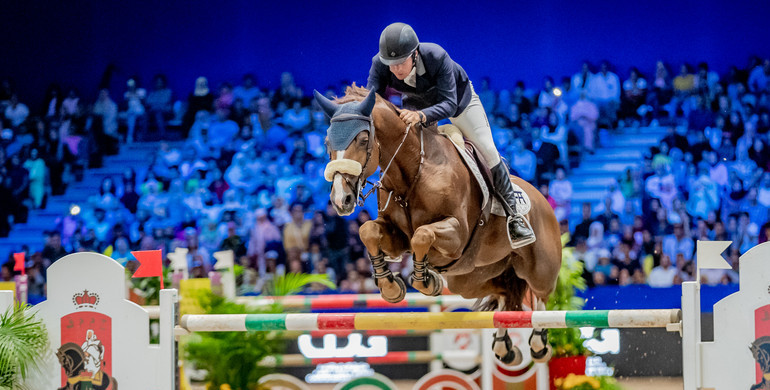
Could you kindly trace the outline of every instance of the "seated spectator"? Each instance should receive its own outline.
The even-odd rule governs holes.
[[[290,131],[296,131],[303,130],[309,127],[311,122],[310,112],[307,107],[302,107],[300,100],[294,100],[291,104],[292,108],[284,112],[282,124]]]
[[[116,137],[118,136],[118,105],[110,98],[108,89],[103,89],[99,92],[99,96],[93,107],[92,113],[101,119],[104,133]]]
[[[678,253],[682,255],[685,261],[691,261],[695,249],[693,241],[686,232],[690,230],[682,223],[678,223],[673,225],[673,234],[665,236],[663,240],[663,253],[667,254],[670,258],[677,258]]]
[[[52,231],[47,234],[45,246],[42,251],[43,261],[49,264],[53,263],[61,258],[65,256],[69,253],[62,245],[60,232],[56,231]]]
[[[581,71],[573,75],[571,79],[572,89],[574,89],[578,94],[582,96],[583,92],[587,92],[589,86],[593,75],[591,72],[590,65],[587,61],[584,61],[581,67]]]
[[[301,204],[293,204],[291,208],[291,221],[287,222],[283,228],[283,240],[284,250],[288,253],[292,251],[305,252],[309,247],[309,242],[310,230],[312,227],[312,221],[304,219],[304,209]]]
[[[542,127],[542,132],[541,139],[542,139],[551,143],[557,147],[559,156],[558,160],[562,167],[569,167],[567,144],[568,134],[566,126],[563,125],[561,118],[556,111],[549,111],[547,118],[547,125]]]
[[[748,87],[751,92],[758,93],[763,91],[767,91],[770,86],[770,59],[765,59],[762,64],[757,66],[751,70],[748,81]]]
[[[129,261],[135,261],[136,259],[131,252],[129,246],[128,240],[124,237],[118,237],[115,241],[113,252],[110,257],[125,267]]]
[[[598,106],[600,114],[599,122],[604,124],[612,129],[617,118],[617,110],[619,109],[621,90],[620,82],[618,76],[609,69],[610,65],[608,61],[602,61],[600,72],[593,75],[587,90],[589,98]]]
[[[535,175],[537,166],[537,158],[533,152],[524,148],[524,142],[520,139],[515,139],[513,143],[513,152],[511,156],[511,167],[515,172],[515,174],[527,182],[534,183],[536,179]]]
[[[157,128],[159,134],[162,140],[165,135],[166,121],[170,119],[173,115],[173,98],[172,91],[167,86],[166,75],[159,74],[155,76],[154,88],[147,96],[146,102],[150,118],[154,123]]]
[[[127,89],[124,94],[127,110],[121,114],[125,117],[127,126],[126,143],[133,143],[135,136],[135,130],[137,122],[140,118],[144,117],[146,111],[144,105],[144,101],[147,95],[147,93],[145,89],[138,86],[136,79],[132,78],[127,81]]]
[[[19,102],[17,94],[13,94],[10,100],[10,104],[6,108],[4,112],[5,118],[10,121],[11,127],[15,129],[25,122],[29,114],[29,108],[24,104]]]
[[[261,93],[259,89],[256,84],[255,76],[249,73],[244,75],[242,79],[242,85],[236,86],[233,90],[233,96],[235,100],[239,99],[245,104],[250,102],[254,99],[259,97]]]
[[[623,118],[639,118],[637,111],[646,101],[647,82],[636,67],[631,67],[629,79],[623,82],[623,92],[621,100],[621,110]]]
[[[599,110],[596,104],[591,101],[587,98],[587,91],[580,92],[580,98],[571,108],[569,117],[582,131],[578,133],[581,139],[584,152],[594,154],[594,144],[599,116]]]
[[[215,149],[220,149],[229,144],[239,132],[238,124],[229,119],[229,110],[225,108],[218,108],[214,119],[210,124],[209,133],[209,145]]]
[[[554,200],[555,204],[556,204],[555,211],[557,219],[561,220],[568,217],[571,212],[571,200],[573,193],[573,189],[572,184],[566,176],[565,169],[561,166],[556,169],[555,179],[550,184],[549,189],[549,193]]]
[[[204,77],[198,77],[195,82],[195,88],[188,98],[188,105],[183,120],[182,126],[186,136],[197,116],[196,116],[199,111],[213,111],[214,105],[214,97],[208,86],[208,80]]]
[[[558,147],[544,138],[540,128],[536,127],[532,129],[532,142],[531,149],[534,153],[537,159],[536,172],[536,177],[535,179],[538,183],[542,180],[552,180],[556,167],[560,158],[560,153]]]
[[[610,252],[606,249],[598,252],[597,257],[597,263],[593,272],[593,281],[595,286],[618,284],[619,268],[612,263]]]
[[[681,96],[685,95],[689,95],[694,89],[694,76],[691,72],[689,64],[682,64],[680,68],[680,73],[674,78],[673,83],[674,90],[677,95]]]

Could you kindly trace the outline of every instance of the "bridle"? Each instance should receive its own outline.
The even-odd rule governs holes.
[[[412,126],[411,124],[407,125],[402,139],[384,170],[382,170],[376,182],[371,182],[366,179],[367,168],[370,161],[375,142],[375,127],[372,117],[356,114],[344,113],[335,116],[329,121],[334,122],[339,122],[351,120],[365,120],[369,122],[369,130],[370,136],[367,145],[367,155],[361,171],[354,185],[348,175],[343,174],[343,178],[350,188],[356,188],[357,205],[361,207],[369,196],[377,189],[388,191],[382,183],[388,171],[406,140]],[[417,173],[410,187],[405,195],[401,196],[396,196],[395,200],[403,209],[409,205],[407,200],[414,189],[423,167],[425,153],[424,146],[423,131],[420,131],[420,161]],[[390,189],[385,205],[381,208],[377,207],[379,212],[385,211],[388,207],[394,191]],[[365,194],[364,191],[367,184],[372,186]]]

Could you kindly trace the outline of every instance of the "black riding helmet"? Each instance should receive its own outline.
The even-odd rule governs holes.
[[[412,27],[404,23],[393,23],[386,27],[381,34],[379,44],[379,58],[382,63],[386,65],[392,65],[400,63],[412,54],[418,48],[419,42],[418,38]]]

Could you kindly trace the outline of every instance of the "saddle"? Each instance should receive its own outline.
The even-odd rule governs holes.
[[[462,158],[466,166],[475,178],[477,183],[483,194],[481,208],[483,211],[485,221],[488,218],[490,213],[496,215],[506,217],[505,211],[496,196],[489,196],[494,194],[494,188],[492,176],[490,168],[487,162],[472,142],[464,139],[459,129],[455,125],[447,124],[438,127],[438,132],[450,139]]]

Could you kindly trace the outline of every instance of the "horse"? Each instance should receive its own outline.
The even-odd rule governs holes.
[[[532,293],[531,310],[545,310],[545,303],[554,289],[561,264],[560,230],[554,213],[548,202],[532,185],[517,177],[510,178],[529,196],[532,210],[526,215],[537,237],[535,243],[513,250],[507,237],[506,218],[485,212],[481,207],[483,193],[451,141],[432,127],[408,126],[400,119],[398,108],[375,93],[354,85],[347,87],[345,96],[332,101],[315,91],[315,98],[330,119],[326,142],[330,160],[324,172],[326,180],[332,182],[330,200],[338,215],[348,215],[376,188],[377,193],[378,217],[360,226],[359,234],[371,259],[376,283],[385,301],[398,302],[405,297],[406,285],[388,269],[386,258],[399,259],[406,251],[413,254],[412,286],[425,295],[439,295],[443,289],[443,272],[449,290],[466,298],[477,299],[475,310],[521,310],[528,291]],[[524,356],[512,343],[505,328],[499,328],[492,347],[498,359],[507,364],[518,365]],[[544,362],[551,357],[551,348],[547,341],[547,329],[534,329],[529,341],[533,361]],[[367,194],[362,193],[366,180],[380,167],[380,179]]]
[[[84,351],[75,343],[69,342],[64,344],[57,350],[56,355],[60,364],[64,370],[67,381],[64,387],[59,388],[59,390],[78,390],[83,387],[81,383],[86,381],[91,383],[91,388],[95,390],[106,390],[112,384],[112,390],[118,390],[117,380],[100,369],[93,377],[80,375],[85,368],[86,357]]]

